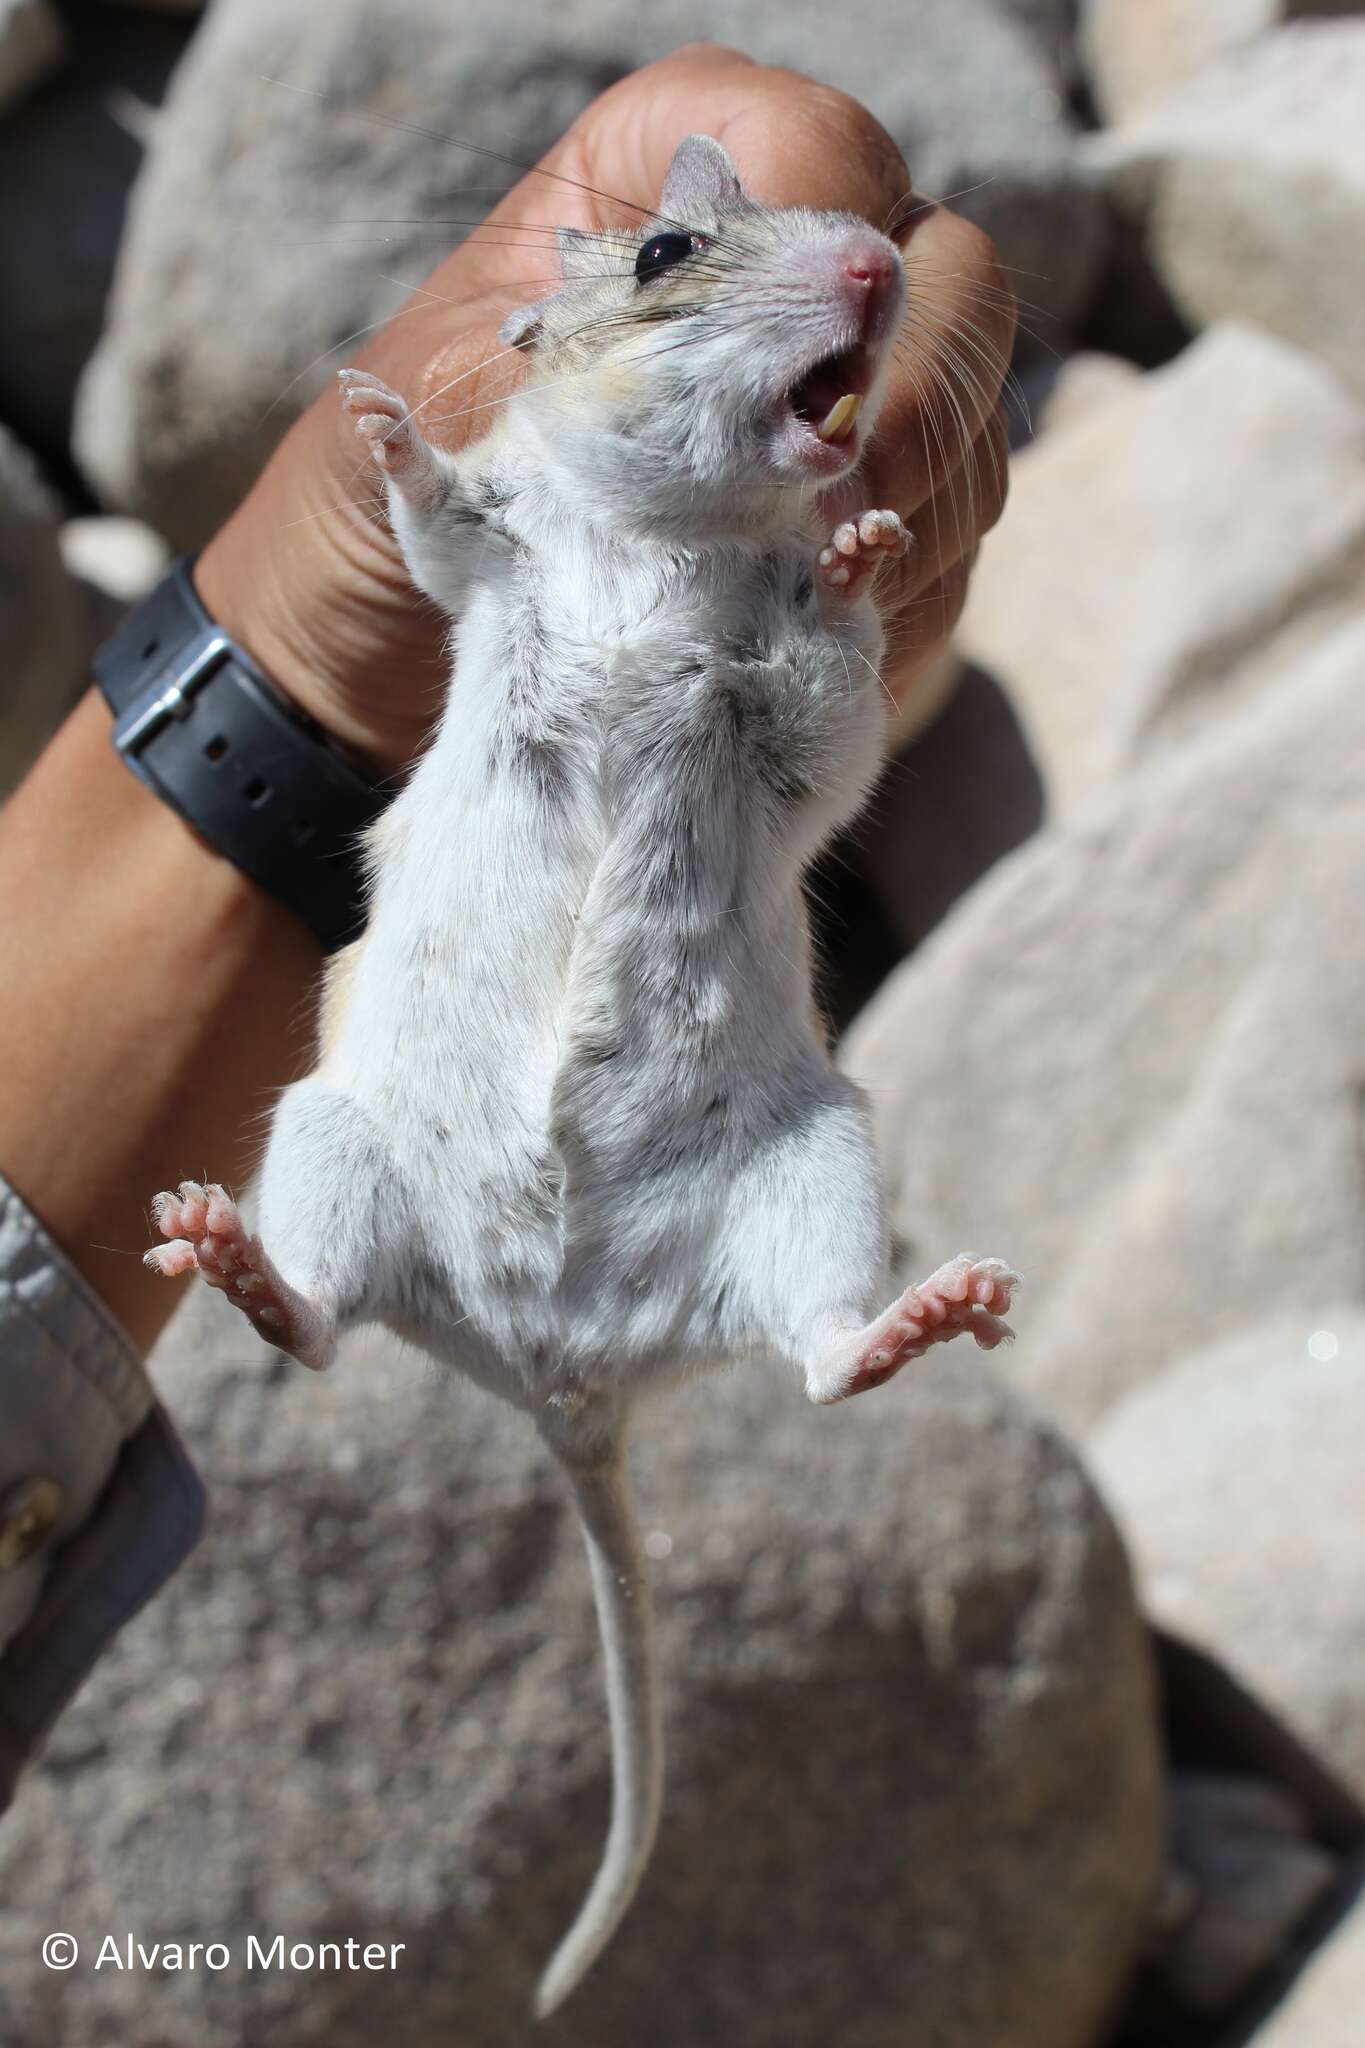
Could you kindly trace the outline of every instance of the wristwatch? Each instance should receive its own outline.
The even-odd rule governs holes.
[[[248,655],[208,615],[192,583],[192,556],[177,561],[160,585],[124,620],[94,658],[95,678],[115,717],[113,743],[132,771],[224,856],[309,925],[328,951],[355,937],[364,924],[365,898],[359,839],[389,800],[302,709],[288,700]]]

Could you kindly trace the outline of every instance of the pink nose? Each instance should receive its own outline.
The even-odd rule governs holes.
[[[890,280],[892,269],[890,255],[875,244],[856,245],[848,251],[844,266],[845,276],[855,283],[873,288],[883,286]]]

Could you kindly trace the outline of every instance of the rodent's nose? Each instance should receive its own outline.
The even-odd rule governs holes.
[[[877,235],[854,235],[838,249],[835,257],[837,287],[851,315],[862,323],[869,337],[884,327],[896,298],[899,261],[895,250]]]
[[[844,267],[846,277],[856,283],[872,287],[885,286],[892,276],[892,263],[888,254],[874,245],[865,245],[848,252]]]

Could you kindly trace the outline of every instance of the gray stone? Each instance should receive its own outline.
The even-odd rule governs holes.
[[[1298,1314],[1255,1323],[1163,1373],[1114,1408],[1090,1444],[1093,1469],[1133,1543],[1147,1608],[1161,1625],[1214,1653],[1240,1682],[1281,1717],[1359,1797],[1365,1793],[1365,1554],[1361,1542],[1361,1475],[1365,1468],[1365,1314],[1358,1302],[1335,1302],[1332,1290],[1304,1284]]]
[[[148,594],[169,566],[171,552],[160,536],[141,522],[115,515],[94,515],[68,520],[61,526],[59,542],[63,563],[80,588],[90,626],[92,643],[97,646],[115,630],[129,608]]]
[[[1002,1359],[1008,1375],[1081,1427],[1173,1359],[1264,1314],[1364,1292],[1365,1188],[1361,1178],[1360,1019],[1365,1007],[1359,880],[1365,861],[1365,616],[1269,669],[1252,652],[1234,711],[1140,765],[1061,826],[1036,838],[992,871],[886,985],[849,1034],[845,1062],[871,1089],[905,1275],[950,1246],[994,1247],[1024,1273],[1016,1345]]]
[[[1365,574],[1365,410],[1317,360],[1253,328],[1231,322],[1212,330],[1165,368],[1138,378],[1127,365],[1098,375],[1089,357],[1063,374],[1032,445],[1015,457],[1007,513],[985,540],[957,640],[958,650],[998,677],[1019,714],[1042,772],[1052,816],[1062,818],[1089,801],[1097,787],[1156,751],[1226,718],[1239,700],[1359,608]]]
[[[15,105],[43,78],[58,66],[66,48],[66,36],[60,16],[48,0],[0,0],[0,114]]]
[[[1294,0],[1139,0],[1082,0],[1080,27],[1082,57],[1097,106],[1108,122],[1123,122],[1193,76],[1216,59],[1243,46],[1296,13],[1350,11],[1350,7],[1297,6]]]
[[[391,278],[418,281],[461,235],[460,218],[478,220],[511,174],[499,163],[472,158],[442,138],[459,137],[530,163],[607,81],[685,40],[711,34],[819,75],[865,99],[904,148],[921,192],[952,200],[993,233],[1049,341],[1087,298],[1103,246],[1103,205],[1078,163],[1056,76],[1032,33],[988,1],[880,0],[849,35],[831,35],[827,9],[810,0],[783,10],[671,0],[648,11],[609,0],[554,15],[543,0],[509,0],[481,25],[477,48],[455,33],[439,0],[402,0],[382,10],[351,0],[280,7],[272,0],[218,0],[181,68],[130,213],[110,322],[82,388],[75,444],[82,466],[108,501],[148,519],[180,545],[202,540],[246,488],[282,429],[344,357],[344,339],[399,307],[406,294]],[[887,50],[913,50],[913,61],[887,65]],[[433,134],[383,126],[386,115]]]
[[[1060,82],[1070,86],[1080,74],[1080,56],[1078,46],[1078,21],[1080,0],[992,0],[995,9],[1024,29]]]
[[[122,606],[129,606],[148,594],[169,565],[169,551],[161,537],[137,521],[114,516],[88,516],[65,521],[60,532],[60,550],[68,571]]]
[[[101,1664],[0,1834],[0,1883],[17,1908],[0,1930],[6,2048],[102,2038],[230,2048],[244,2040],[352,2048],[377,2038],[509,2048],[540,2038],[526,2008],[537,1970],[574,1909],[601,1846],[608,1768],[596,1646],[582,1545],[526,1422],[416,1361],[359,1338],[324,1381],[278,1366],[205,1295],[175,1321],[154,1361],[212,1488],[211,1530],[197,1556]],[[1115,1533],[1073,1456],[968,1356],[943,1353],[875,1402],[815,1412],[785,1376],[757,1371],[712,1382],[642,1422],[636,1464],[660,1615],[672,1768],[658,1855],[623,1931],[553,2030],[580,2048],[690,2048],[707,2039],[760,2048],[945,2048],[1007,2040],[1013,2048],[1091,2048],[1124,1982],[1157,1880],[1163,1825],[1148,1649]],[[59,1925],[86,1943],[108,1928],[228,1942],[239,1958],[248,1933],[406,1942],[392,1975],[205,1973],[155,1980],[81,1967],[58,1979],[37,1962],[37,1935]]]
[[[88,683],[91,634],[80,590],[64,567],[59,549],[57,506],[27,452],[0,427],[0,646],[3,650],[3,686],[0,690],[0,797],[9,792]]]
[[[1111,399],[1124,395],[1130,396],[1143,375],[1135,363],[1123,357],[1094,351],[1080,351],[1063,360],[1037,403],[1032,407],[1031,420],[1035,435],[1050,434],[1060,424],[1070,425]],[[1031,441],[1016,455],[1011,474],[1011,503],[1013,508],[1020,459],[1025,460],[1025,475],[1031,478],[1035,466],[1031,458],[1037,441]],[[1015,513],[1011,525],[1024,523]]]
[[[1142,225],[1150,257],[1177,306],[1195,327],[1226,317],[1246,318],[1322,356],[1357,394],[1365,398],[1365,292],[1362,288],[1360,225],[1365,209],[1365,17],[1335,21],[1303,21],[1278,30],[1209,68],[1121,129],[1093,139],[1086,151],[1118,207]]]
[[[1307,1839],[1304,1815],[1293,1798],[1269,1781],[1181,1772],[1171,1786],[1172,1854],[1192,1893],[1189,1914],[1162,1954],[1163,1975],[1183,2006],[1212,2014],[1227,2011],[1284,1952],[1294,1932],[1339,1875],[1339,1858]]]

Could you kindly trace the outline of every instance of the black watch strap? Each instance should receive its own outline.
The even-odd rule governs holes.
[[[121,624],[95,657],[95,678],[115,716],[114,743],[131,769],[218,851],[306,922],[330,951],[356,935],[364,923],[365,907],[359,836],[389,801],[305,713],[287,701],[250,658],[208,617],[191,580],[192,558],[185,557]]]

